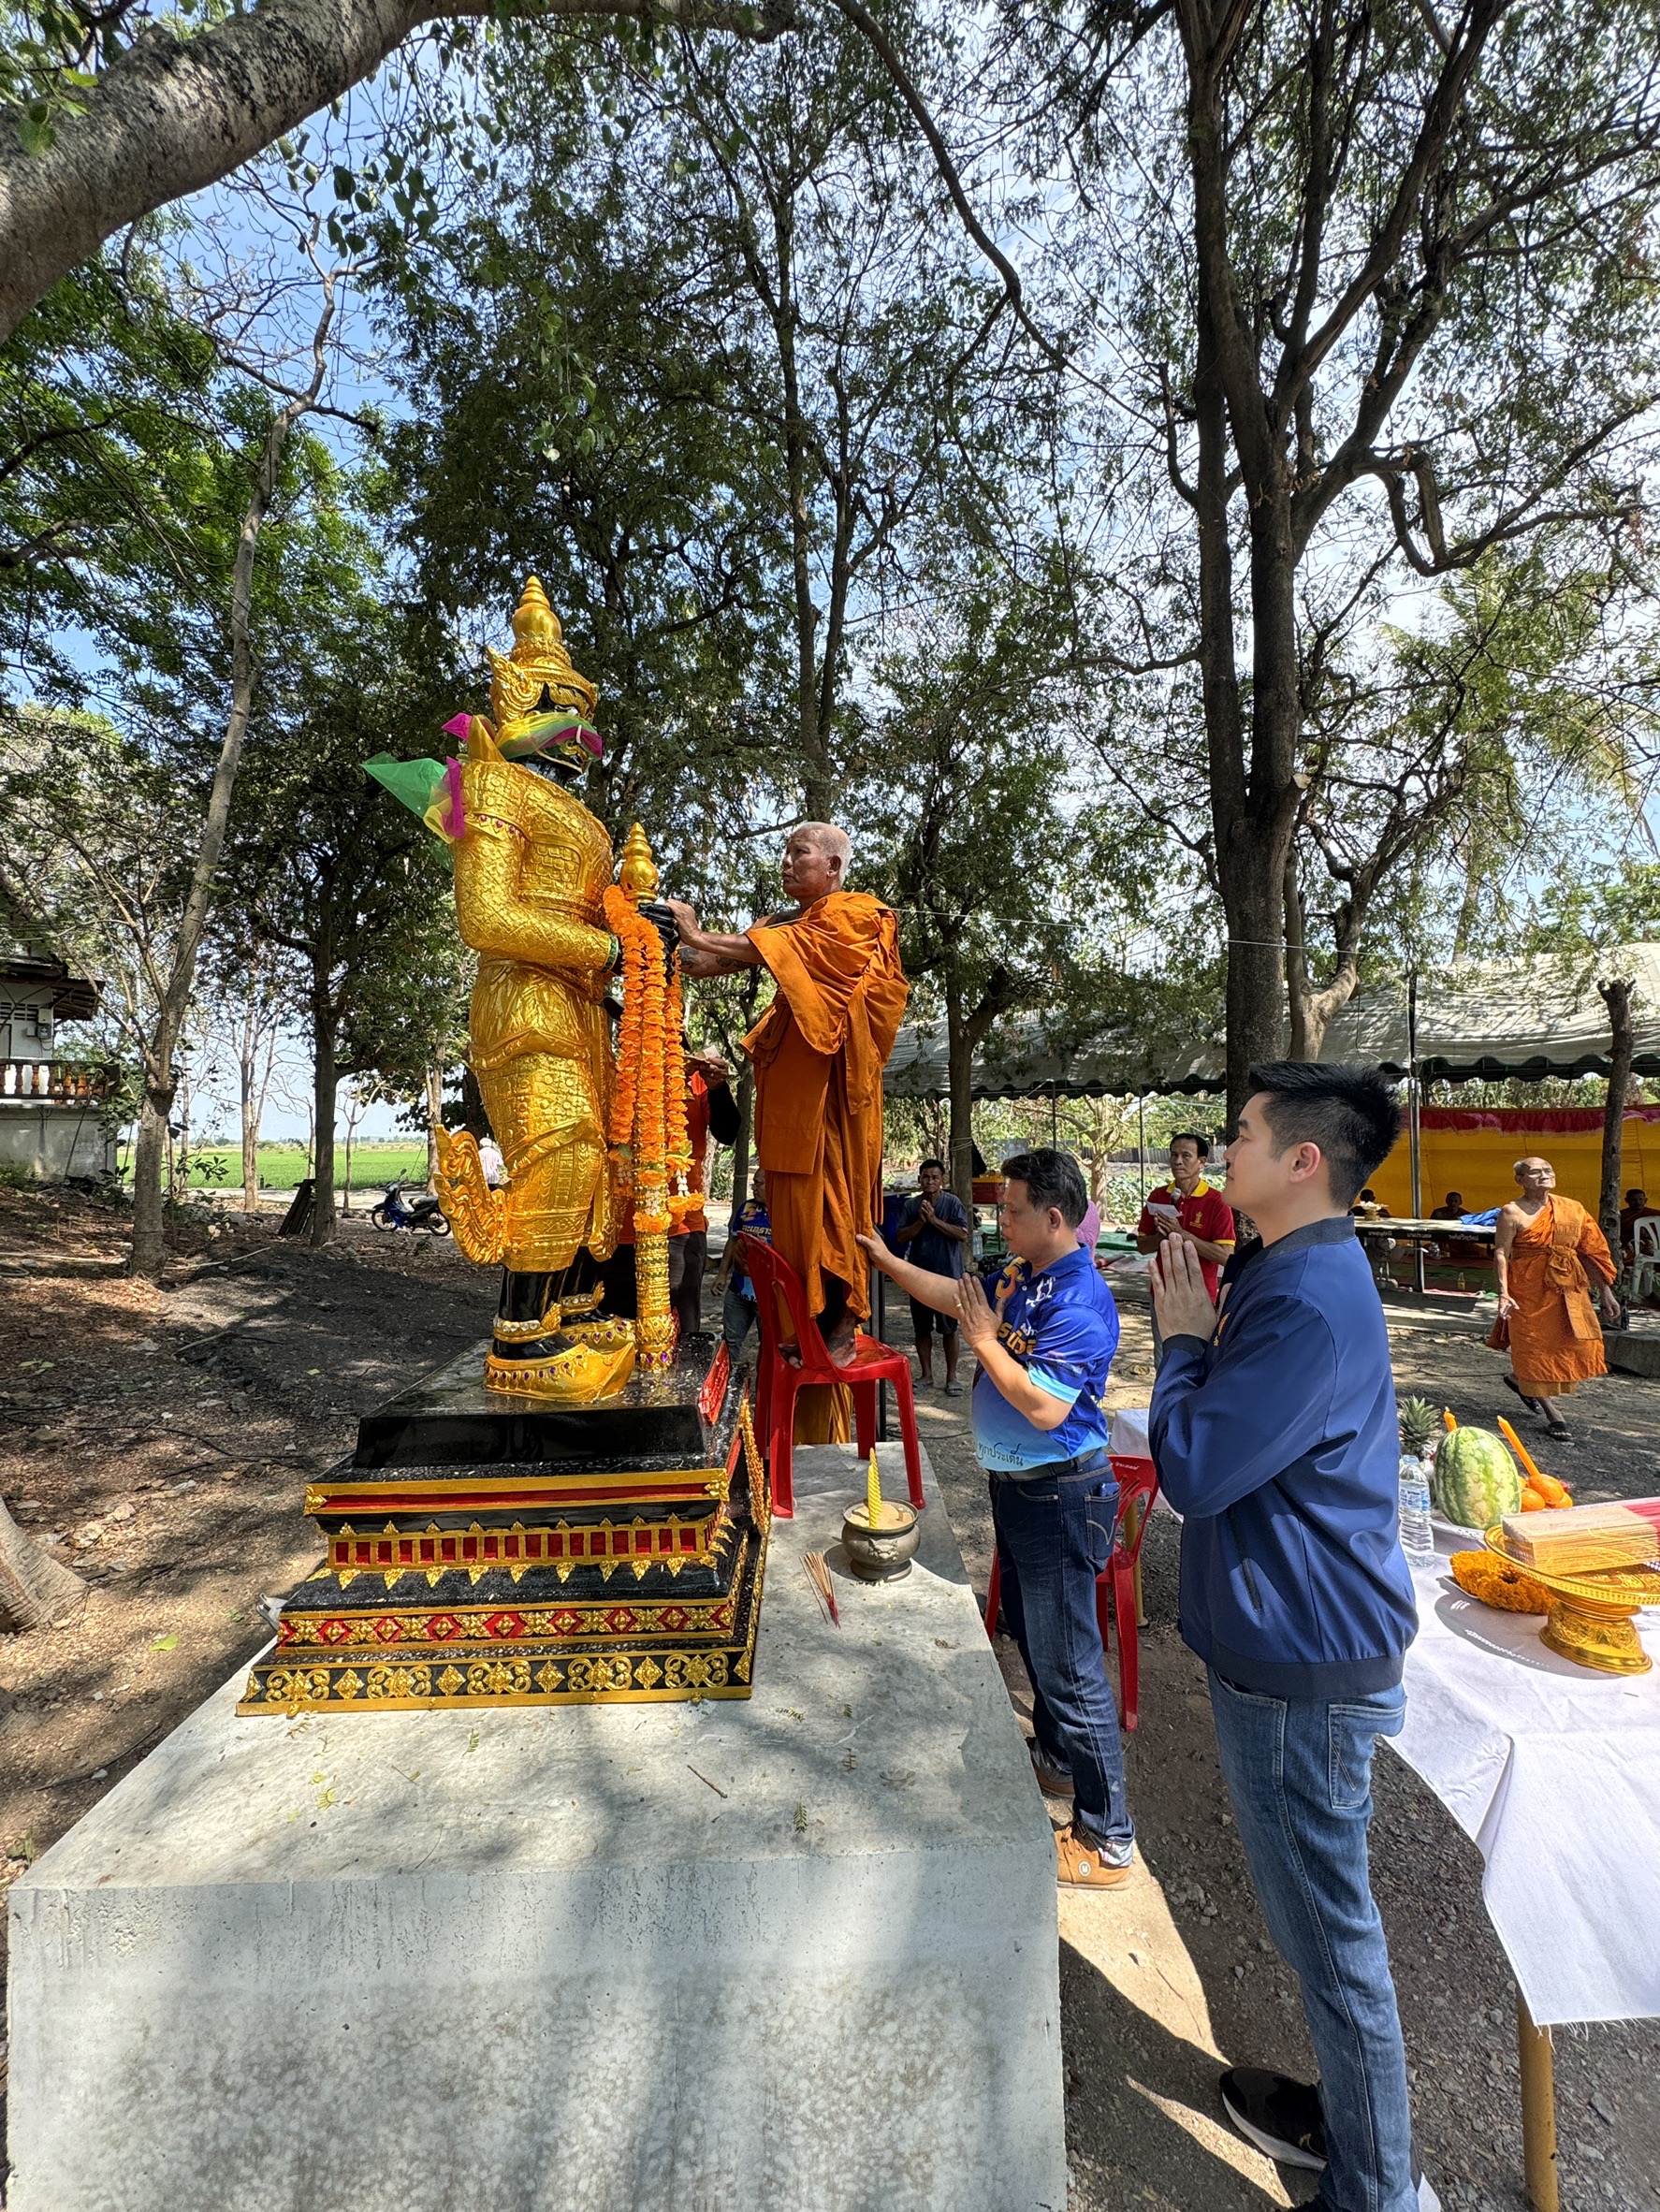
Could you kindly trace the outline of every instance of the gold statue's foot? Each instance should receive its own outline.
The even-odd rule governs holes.
[[[619,1326],[625,1334],[601,1333],[601,1326],[590,1325],[580,1338],[566,1331],[545,1340],[559,1348],[532,1360],[503,1358],[494,1346],[486,1357],[486,1384],[492,1390],[569,1404],[584,1404],[618,1393],[630,1379],[635,1360],[632,1328],[612,1322],[607,1329],[614,1332]]]

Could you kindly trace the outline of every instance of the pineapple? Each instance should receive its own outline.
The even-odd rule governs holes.
[[[1420,1459],[1434,1442],[1440,1418],[1429,1402],[1416,1395],[1405,1400],[1399,1407],[1400,1436],[1403,1454]]]

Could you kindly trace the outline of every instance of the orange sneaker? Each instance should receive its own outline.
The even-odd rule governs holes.
[[[1102,1889],[1119,1886],[1129,1879],[1133,1855],[1133,1844],[1099,1844],[1081,1838],[1070,1826],[1059,1831],[1056,1838],[1059,1884],[1065,1885]]]

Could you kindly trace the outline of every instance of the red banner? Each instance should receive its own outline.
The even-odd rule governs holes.
[[[1420,1114],[1421,1129],[1469,1130],[1484,1129],[1515,1133],[1573,1134],[1600,1130],[1605,1121],[1602,1108],[1523,1108],[1471,1109],[1423,1107]],[[1625,1123],[1660,1121],[1660,1104],[1627,1106],[1623,1116]]]

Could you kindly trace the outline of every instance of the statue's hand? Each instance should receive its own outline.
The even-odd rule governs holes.
[[[638,910],[642,917],[653,924],[660,933],[665,965],[671,960],[679,944],[679,933],[676,918],[667,902],[652,900],[642,902]]]

